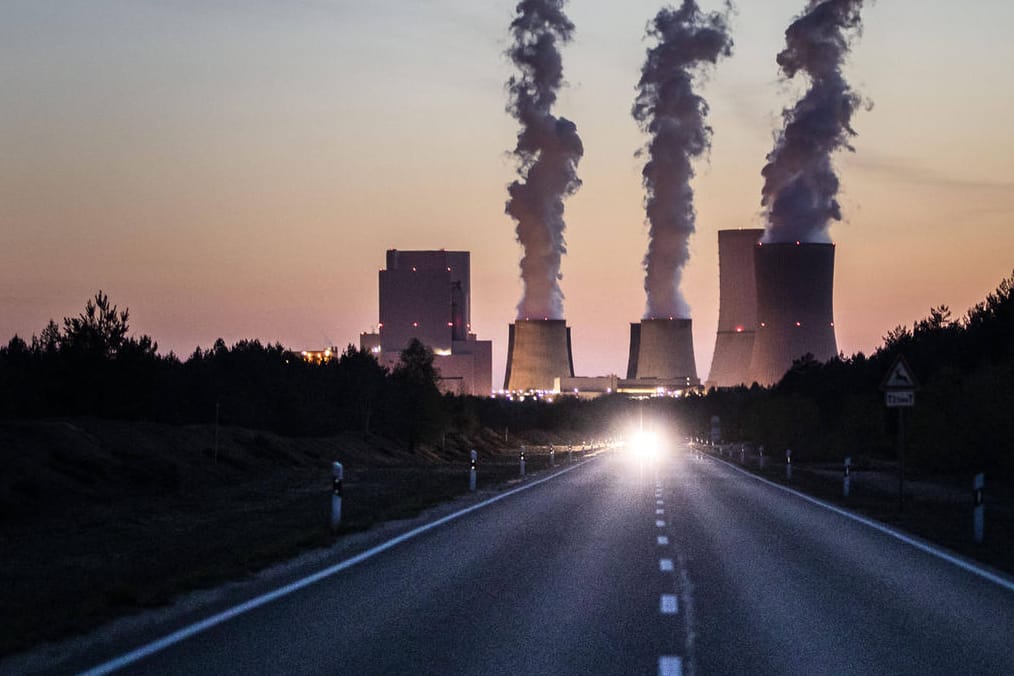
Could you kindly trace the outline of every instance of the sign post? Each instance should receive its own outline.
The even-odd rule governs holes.
[[[898,477],[898,489],[899,513],[903,513],[904,505],[904,446],[905,442],[904,429],[904,409],[914,407],[915,391],[918,387],[912,371],[904,357],[900,353],[894,364],[885,377],[879,388],[885,392],[885,403],[888,408],[896,408],[898,412],[897,431]]]

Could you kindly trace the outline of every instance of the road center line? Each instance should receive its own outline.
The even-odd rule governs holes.
[[[656,527],[664,527],[665,525],[665,521],[663,520],[656,520],[655,523]]]
[[[79,676],[101,676],[121,669],[247,612],[267,604],[336,574],[433,529],[516,494],[530,489],[576,469],[592,460],[588,459],[558,471],[548,476],[525,484],[411,530],[327,568],[187,626],[83,672]]]
[[[669,615],[677,614],[678,610],[678,604],[676,594],[662,594],[660,598],[660,611],[662,614]]]
[[[660,571],[665,572],[673,572],[674,568],[673,560],[668,558],[663,558],[659,560],[659,565]]]
[[[658,536],[657,538],[657,542],[659,546],[664,546],[669,544],[669,540],[668,537],[663,535],[664,536]]]
[[[656,515],[664,515],[664,509],[660,508],[655,510]]]
[[[836,506],[759,476],[717,458],[712,458],[729,468],[770,486],[786,492],[804,500],[890,536],[915,548],[936,557],[1008,590],[1014,592],[1014,580],[987,570],[971,562],[942,550],[916,537],[905,534],[886,525]]]

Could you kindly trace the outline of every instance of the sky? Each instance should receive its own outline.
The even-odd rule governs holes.
[[[48,320],[76,315],[99,288],[130,313],[131,332],[151,334],[161,349],[185,357],[197,346],[255,338],[303,350],[351,343],[376,326],[378,278],[388,248],[471,250],[473,332],[494,342],[494,383],[503,382],[508,327],[521,294],[514,224],[504,213],[517,125],[505,111],[508,29],[515,3],[501,0],[89,0],[0,0],[0,340],[40,333]],[[1009,132],[1014,100],[1014,3],[1004,0],[957,3],[881,0],[864,8],[864,30],[845,69],[852,86],[871,104],[855,116],[855,154],[838,155],[844,220],[830,228],[836,246],[835,320],[839,349],[848,354],[875,350],[890,328],[910,324],[943,303],[960,316],[1014,271],[1014,133]],[[578,171],[584,186],[566,202],[567,244],[561,283],[578,375],[625,374],[630,325],[644,314],[643,259],[647,244],[638,150],[646,140],[629,114],[645,52],[644,26],[662,5],[644,0],[610,3],[572,0],[566,9],[577,30],[562,54],[567,84],[554,112],[575,121],[586,150]],[[682,288],[692,311],[698,375],[708,374],[718,315],[717,230],[761,226],[761,173],[783,110],[801,90],[779,79],[775,56],[784,44],[784,31],[806,0],[739,0],[733,25],[734,54],[720,63],[700,89],[709,103],[714,147],[696,166],[697,227]],[[700,0],[703,10],[721,8],[718,0]]]

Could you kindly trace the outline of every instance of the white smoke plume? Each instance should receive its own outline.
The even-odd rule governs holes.
[[[764,242],[831,242],[828,230],[831,222],[841,220],[841,209],[837,198],[839,183],[832,161],[832,154],[839,149],[853,150],[849,140],[856,134],[851,125],[852,114],[863,102],[845,80],[841,71],[853,38],[861,32],[861,11],[864,0],[809,0],[806,10],[786,29],[786,46],[776,59],[785,76],[791,80],[801,71],[810,79],[810,88],[794,107],[783,112],[784,128],[776,137],[774,147],[762,172],[765,181],[762,191],[762,202],[768,224]]]
[[[695,92],[694,84],[720,57],[731,55],[732,45],[726,13],[703,13],[694,0],[685,0],[679,8],[663,7],[648,25],[646,32],[658,42],[648,50],[631,114],[651,139],[639,154],[646,154],[648,158],[642,172],[649,234],[649,247],[643,262],[646,272],[644,285],[647,297],[645,318],[677,317],[689,318],[690,309],[680,289],[683,270],[689,259],[689,238],[695,230],[696,216],[690,182],[695,174],[691,161],[710,149],[712,130],[705,122],[709,110],[706,101]]]
[[[563,80],[562,59],[557,45],[571,40],[574,27],[562,10],[566,0],[524,0],[516,5],[516,16],[510,25],[514,42],[507,52],[519,72],[508,80],[509,102],[506,110],[522,124],[514,151],[519,179],[511,183],[505,210],[516,222],[516,237],[524,249],[520,265],[524,291],[518,307],[518,318],[563,319],[563,295],[559,286],[561,258],[566,252],[564,236],[564,198],[574,193],[582,185],[575,172],[584,149],[574,123],[564,118],[556,118],[551,112]]]

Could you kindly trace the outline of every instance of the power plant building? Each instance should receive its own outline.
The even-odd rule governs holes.
[[[693,346],[692,320],[687,318],[650,318],[630,325],[630,342],[628,359],[627,378],[619,384],[621,391],[636,393],[680,393],[700,385]]]
[[[719,271],[719,315],[716,339],[710,373],[706,384],[710,387],[731,387],[750,384],[750,368],[757,326],[757,298],[754,265],[754,249],[764,234],[763,228],[718,231]]]
[[[757,300],[757,329],[747,381],[765,386],[777,383],[792,366],[793,361],[809,354],[819,361],[827,361],[837,355],[833,313],[833,288],[835,245],[828,243],[759,243],[754,246],[754,266]]]
[[[400,360],[400,354],[415,337],[434,352],[434,365],[440,372],[440,388],[447,393],[487,396],[492,392],[492,341],[479,341],[471,331],[470,316],[470,254],[466,251],[403,251],[392,249],[386,253],[386,269],[379,271],[379,329],[377,333],[360,335],[361,349],[371,351],[383,365],[393,369]]]
[[[551,392],[559,389],[559,379],[574,378],[574,372],[570,330],[564,319],[519,319],[509,325],[509,339],[504,389],[509,392]]]

